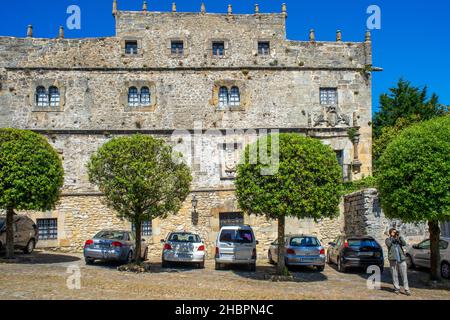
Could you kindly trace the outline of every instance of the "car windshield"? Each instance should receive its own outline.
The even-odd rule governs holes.
[[[102,231],[98,233],[94,238],[104,239],[111,240],[125,240],[126,238],[126,233],[122,231]]]
[[[189,243],[197,243],[201,242],[200,238],[199,236],[194,234],[178,233],[174,233],[170,235],[169,240],[170,242]]]
[[[314,237],[295,237],[290,239],[290,246],[303,247],[315,247],[320,246],[320,243],[318,239]]]
[[[367,248],[365,247],[379,248],[379,246],[375,240],[371,239],[348,239],[348,243],[349,247],[354,247]]]
[[[253,235],[251,231],[249,230],[244,230],[240,229],[242,230],[223,230],[220,236],[220,240],[221,242],[240,243],[252,243],[253,241]]]

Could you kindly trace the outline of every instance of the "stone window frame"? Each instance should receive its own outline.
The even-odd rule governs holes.
[[[208,53],[208,56],[212,59],[226,59],[230,58],[231,54],[231,49],[230,40],[226,38],[213,38],[208,40],[206,49]],[[223,42],[224,44],[224,52],[223,56],[219,56],[213,55],[213,43],[215,43],[216,42]]]
[[[59,80],[51,79],[40,79],[32,82],[30,90],[30,95],[29,104],[32,108],[32,112],[64,112],[64,108],[66,104],[66,87],[64,83]],[[45,88],[47,95],[49,95],[48,99],[48,103],[47,107],[38,106],[36,99],[37,89],[40,87]],[[57,88],[59,92],[59,108],[52,107],[50,99],[49,90],[52,86],[53,87]]]
[[[122,57],[133,58],[134,58],[138,57],[139,58],[143,57],[143,43],[142,38],[138,37],[123,37],[121,40],[121,47]],[[126,51],[126,43],[132,41],[136,41],[137,43],[137,50],[138,50],[137,54],[127,54]]]
[[[248,92],[247,87],[244,81],[240,80],[219,80],[214,82],[212,97],[213,106],[214,104],[216,112],[233,111],[245,111],[249,103],[249,96]],[[228,90],[228,94],[230,94],[233,87],[237,87],[239,89],[240,99],[240,106],[231,106],[229,102],[227,106],[223,108],[219,106],[219,92],[221,87],[226,87]]]
[[[120,104],[125,112],[154,112],[157,107],[156,84],[154,81],[136,80],[131,80],[129,81],[125,81],[123,85],[123,89],[121,90],[120,99]],[[128,96],[130,87],[136,87],[140,94],[142,87],[147,87],[150,91],[150,105],[134,107],[130,107],[128,103]]]
[[[166,43],[167,51],[167,55],[172,58],[177,59],[184,58],[188,56],[190,52],[190,43],[188,39],[185,37],[181,36],[179,37],[172,37],[167,40],[167,45]],[[183,53],[181,54],[176,54],[172,53],[172,42],[173,42],[176,41],[183,42]]]

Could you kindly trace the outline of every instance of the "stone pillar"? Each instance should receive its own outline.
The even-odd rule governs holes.
[[[259,6],[259,4],[255,4],[255,15],[258,15],[260,11]]]
[[[204,3],[202,3],[201,6],[201,13],[204,14],[206,13],[206,7]]]
[[[228,6],[228,15],[232,15],[232,6],[230,3]]]
[[[312,29],[310,31],[309,37],[309,41],[312,42],[316,42],[315,31],[316,30]]]
[[[371,42],[371,34],[370,30],[367,30],[365,36],[365,42]]]
[[[286,3],[283,3],[282,6],[282,13],[286,18],[287,16],[287,7]]]
[[[172,12],[176,12],[177,11],[177,7],[175,2],[173,2],[172,5]]]
[[[64,28],[65,27],[61,26],[59,28],[59,33],[58,38],[60,39],[64,39],[65,35],[64,32]]]
[[[145,13],[147,12],[148,8],[147,1],[145,1],[144,0],[143,5],[142,11]]]
[[[339,30],[338,29],[336,36],[336,41],[338,42],[342,42],[342,32]]]

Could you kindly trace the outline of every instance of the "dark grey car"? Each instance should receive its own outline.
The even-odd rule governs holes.
[[[133,233],[129,231],[119,230],[102,230],[92,238],[94,239],[87,240],[84,247],[84,255],[86,264],[91,264],[96,260],[117,261],[123,263],[129,263],[133,261],[135,250],[135,237]],[[148,259],[148,248],[143,239],[141,247],[141,256],[144,261]]]
[[[13,226],[14,230],[14,248],[22,250],[26,253],[29,254],[33,252],[35,248],[38,241],[38,229],[36,225],[33,220],[26,216],[22,215],[14,215],[14,222]],[[6,217],[1,216],[0,219],[0,250],[4,249],[6,242]]]

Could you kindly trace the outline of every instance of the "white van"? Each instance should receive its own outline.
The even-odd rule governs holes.
[[[258,243],[255,238],[253,230],[250,226],[227,226],[221,228],[216,241],[215,264],[216,270],[222,270],[225,265],[236,264],[248,265],[249,271],[256,271],[256,261],[257,257],[256,246]]]

